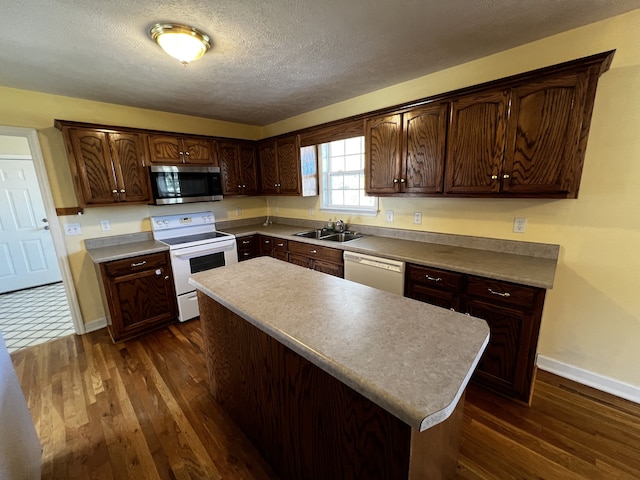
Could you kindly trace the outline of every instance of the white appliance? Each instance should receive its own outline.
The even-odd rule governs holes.
[[[404,287],[405,263],[384,258],[344,251],[344,277],[345,279],[400,295],[404,295]]]
[[[177,297],[179,314],[179,320],[184,321],[199,316],[196,289],[187,282],[191,274],[231,264],[237,263],[236,237],[233,235],[216,231],[215,217],[212,211],[151,217],[151,223],[154,239],[168,245]]]

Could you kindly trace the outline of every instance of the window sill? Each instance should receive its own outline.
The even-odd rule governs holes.
[[[323,207],[319,209],[322,212],[349,215],[366,216],[373,217],[378,216],[379,210],[368,210],[348,209]]]

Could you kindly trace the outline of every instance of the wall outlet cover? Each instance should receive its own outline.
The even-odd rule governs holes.
[[[109,231],[110,229],[110,221],[108,220],[104,220],[100,221],[100,226],[102,231]]]
[[[386,210],[386,221],[389,222],[393,222],[394,218],[394,213],[392,210],[388,210],[387,212]]]
[[[422,213],[420,212],[415,212],[414,215],[414,224],[421,224],[422,222]]]
[[[526,229],[527,219],[523,217],[516,217],[514,218],[513,231],[515,233],[525,233]]]
[[[81,235],[82,233],[81,225],[78,223],[72,223],[68,224],[64,224],[64,232],[66,236],[68,236]]]

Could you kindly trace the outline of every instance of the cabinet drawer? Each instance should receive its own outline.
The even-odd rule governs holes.
[[[167,265],[168,261],[168,255],[164,252],[128,258],[126,259],[113,261],[106,264],[105,269],[107,275],[112,277],[125,275],[141,271],[159,267]]]
[[[541,289],[495,280],[470,276],[468,280],[467,291],[469,296],[484,298],[496,302],[507,304],[519,305],[528,307],[533,306],[537,296]]]
[[[426,286],[430,288],[456,292],[460,289],[462,275],[453,272],[410,264],[407,264],[407,283],[414,283]]]
[[[320,258],[323,260],[338,263],[342,263],[342,250],[327,247],[323,247],[299,242],[290,241],[288,249],[291,253],[303,255],[314,258]]]
[[[257,245],[257,241],[255,235],[254,236],[242,237],[237,237],[237,248],[239,252],[255,250]]]
[[[273,248],[275,252],[286,252],[288,249],[288,244],[287,240],[285,240],[277,238],[273,238],[272,240]]]

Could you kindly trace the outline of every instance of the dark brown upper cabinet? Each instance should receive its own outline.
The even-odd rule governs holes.
[[[386,195],[399,193],[419,195],[442,192],[448,103],[436,103],[390,115],[384,115],[367,119],[365,123],[366,155],[365,180],[367,194]]]
[[[56,123],[62,131],[65,142],[79,206],[85,207],[120,204],[147,203],[151,200],[148,176],[145,163],[145,150],[142,135],[135,133],[89,128],[78,128]]]
[[[452,101],[451,121],[449,127],[446,157],[446,192],[471,194],[488,193],[497,193],[500,189],[500,182],[506,139],[509,92],[505,90],[498,90],[469,95]]]
[[[181,136],[158,134],[147,135],[150,154],[150,163],[164,165],[192,164],[205,165],[217,165],[214,150],[211,139],[203,137]]]
[[[223,194],[231,196],[236,195],[257,195],[259,190],[258,181],[256,149],[254,142],[232,141],[218,141],[218,159],[221,169],[223,189]]]
[[[258,148],[259,166],[261,182],[261,194],[268,195],[309,196],[317,195],[317,160],[316,155],[305,155],[304,162],[301,156],[299,135],[289,135],[259,142]],[[315,181],[303,182],[303,170],[305,170],[304,175]],[[308,189],[306,185],[312,186]]]

